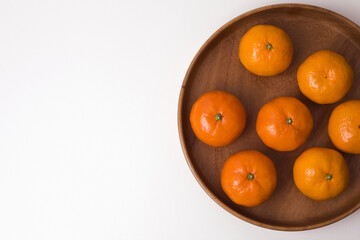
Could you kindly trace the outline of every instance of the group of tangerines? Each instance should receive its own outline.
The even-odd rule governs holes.
[[[224,163],[221,174],[221,186],[228,197],[237,204],[251,207],[256,206],[269,199],[275,189],[277,182],[277,176],[275,167],[271,159],[256,150],[245,150],[237,153],[229,157]],[[234,95],[221,91],[212,91],[204,94],[196,100],[191,110],[190,117],[191,126],[198,139],[207,144],[216,147],[228,145],[241,135],[246,125],[246,112],[244,106]],[[256,125],[256,132],[265,145],[278,151],[293,151],[306,142],[313,128],[313,121],[311,113],[303,103],[294,97],[279,97],[265,104],[258,113]],[[349,170],[342,154],[335,150],[328,148],[313,147],[306,150],[296,159],[293,168],[293,176],[295,184],[302,193],[315,200],[325,200],[335,197],[345,190],[349,182]],[[306,97],[318,104],[328,104],[337,102],[345,96],[352,86],[354,76],[352,68],[343,56],[330,50],[321,50],[308,57],[299,67],[297,73],[297,79],[300,90]],[[246,32],[241,39],[239,47],[239,58],[244,67],[251,72],[260,76],[273,76],[286,70],[291,63],[293,55],[293,46],[290,38],[286,32],[279,28],[271,25],[256,25]],[[329,136],[334,145],[341,151],[352,154],[360,154],[360,99],[343,102],[333,110],[329,120],[328,129]]]

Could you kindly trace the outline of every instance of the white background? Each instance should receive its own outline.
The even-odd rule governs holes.
[[[237,239],[338,239],[352,236],[354,240],[360,233],[360,211],[356,212],[343,220],[324,228],[302,232],[282,232],[269,230],[251,225],[229,214],[206,195],[190,172],[180,147],[177,126],[177,108],[178,96],[184,75],[193,57],[208,37],[229,20],[251,9],[284,1],[214,0],[193,1],[171,0],[134,1],[78,0],[40,1],[0,0],[0,239],[62,239]],[[303,1],[334,10],[360,25],[360,1],[324,0],[320,1]]]

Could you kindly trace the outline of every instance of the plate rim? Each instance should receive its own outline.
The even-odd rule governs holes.
[[[243,13],[224,24],[209,37],[197,52],[193,58],[188,68],[181,86],[178,103],[177,115],[178,131],[182,150],[186,160],[187,164],[196,180],[209,197],[225,210],[240,219],[254,225],[269,229],[283,231],[301,231],[314,229],[326,226],[336,222],[348,216],[360,208],[360,201],[350,209],[335,217],[326,221],[302,226],[287,226],[265,223],[245,216],[235,211],[229,207],[212,193],[212,192],[203,181],[195,169],[186,147],[183,131],[183,126],[182,121],[183,117],[182,112],[184,100],[184,96],[187,83],[193,70],[195,64],[201,55],[211,42],[225,30],[234,23],[250,15],[271,9],[282,8],[298,8],[318,11],[329,14],[339,19],[355,28],[360,34],[360,27],[349,19],[335,12],[315,5],[291,3],[286,3],[282,4],[275,4],[259,7]]]

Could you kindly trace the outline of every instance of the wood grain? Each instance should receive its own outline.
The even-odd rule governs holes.
[[[324,226],[339,220],[352,213],[360,207],[360,155],[343,154],[350,168],[350,183],[346,191],[336,198],[326,201],[320,202],[309,199],[298,190],[293,182],[292,171],[293,164],[298,155],[308,148],[313,146],[335,148],[328,137],[327,128],[329,116],[334,107],[346,100],[360,98],[359,78],[360,64],[360,28],[355,24],[342,16],[328,10],[313,6],[297,4],[280,4],[260,8],[241,15],[226,24],[210,37],[194,58],[185,77],[180,94],[178,109],[178,124],[181,143],[188,164],[195,177],[204,190],[221,206],[234,215],[248,222],[267,228],[281,230],[305,230]],[[231,155],[242,150],[257,149],[271,158],[275,164],[278,175],[278,185],[272,197],[266,202],[256,207],[251,208],[235,205],[224,193],[220,184],[220,174],[223,163]],[[242,135],[230,145],[218,148],[209,146],[203,143],[196,138],[190,126],[189,117],[191,108],[196,99],[206,92],[213,90],[224,90],[237,96],[245,106],[247,113],[247,125]],[[309,107],[314,120],[314,128],[307,142],[295,151],[287,152],[279,152],[266,147],[256,134],[255,127],[257,113],[266,102],[281,96],[292,96],[297,98]],[[297,68],[310,54],[323,49],[329,49],[342,55],[347,59],[354,70],[355,76],[354,85],[345,98],[335,104],[325,105],[319,105],[312,102],[302,95],[298,87],[296,77]],[[244,33],[253,26],[258,24],[271,24],[279,27],[286,31],[292,39],[294,47],[294,55],[292,63],[289,69],[278,75],[270,77],[259,77],[246,70],[239,61],[238,54],[239,41]]]

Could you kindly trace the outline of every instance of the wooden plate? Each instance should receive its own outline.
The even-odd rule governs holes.
[[[346,191],[336,198],[321,202],[314,201],[303,195],[296,187],[293,181],[292,170],[293,164],[298,155],[308,148],[317,146],[335,148],[328,137],[327,128],[329,116],[336,105],[346,100],[360,98],[359,78],[360,62],[360,28],[354,23],[342,16],[331,11],[314,6],[294,4],[281,4],[259,8],[243,14],[227,23],[209,38],[199,51],[193,60],[185,77],[181,90],[178,108],[178,124],[181,143],[188,164],[196,179],[209,196],[230,213],[248,222],[263,227],[280,230],[303,230],[321,227],[342,219],[356,210],[360,207],[360,155],[343,154],[350,168],[350,183]],[[278,175],[278,185],[272,197],[264,203],[252,208],[235,205],[224,193],[220,184],[220,174],[224,161],[231,155],[242,150],[257,149],[271,158],[274,162]],[[196,99],[206,92],[212,90],[223,90],[231,93],[238,97],[245,106],[247,113],[247,124],[244,132],[236,141],[225,147],[212,147],[203,143],[196,138],[190,126],[189,117],[191,108]],[[314,128],[307,142],[295,151],[287,152],[279,152],[266,147],[257,135],[255,129],[255,124],[258,111],[267,102],[279,96],[292,96],[297,98],[308,106],[314,119]],[[297,84],[296,75],[298,66],[311,54],[322,49],[330,49],[343,55],[350,62],[355,74],[355,81],[349,93],[339,102],[329,105],[319,105],[312,102],[302,95]],[[239,41],[245,32],[253,26],[259,24],[270,24],[280,27],[290,35],[294,46],[294,57],[290,68],[278,75],[271,77],[261,77],[254,75],[246,70],[239,61],[238,52]]]

